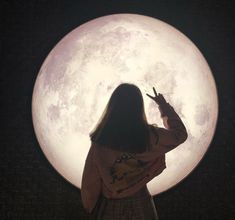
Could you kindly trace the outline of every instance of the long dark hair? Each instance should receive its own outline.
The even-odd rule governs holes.
[[[142,95],[140,89],[136,85],[128,83],[122,83],[114,90],[104,111],[101,118],[97,124],[95,129],[89,134],[91,141],[103,146],[118,150],[130,152],[134,152],[139,153],[148,150],[150,146],[150,141],[149,126],[154,126],[148,124],[145,113],[144,108],[144,104]]]

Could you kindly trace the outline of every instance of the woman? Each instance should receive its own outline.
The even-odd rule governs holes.
[[[145,94],[158,104],[165,128],[159,127],[147,123],[144,107],[143,97],[139,88],[133,84],[127,83],[121,83],[114,91],[99,122],[94,130],[90,133],[91,145],[86,160],[82,177],[81,192],[82,203],[85,209],[93,219],[108,220],[125,220],[129,219],[142,220],[149,220],[158,219],[156,209],[152,198],[146,186],[147,183],[162,172],[166,168],[165,159],[165,154],[181,144],[187,139],[187,131],[182,121],[171,105],[167,102],[161,93],[157,94],[153,86],[155,97]]]

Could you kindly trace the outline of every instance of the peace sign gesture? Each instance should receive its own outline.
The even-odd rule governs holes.
[[[154,90],[155,97],[152,96],[147,93],[145,94],[148,96],[152,99],[159,105],[165,103],[166,103],[166,101],[162,94],[160,93],[159,92],[157,96],[157,93],[154,87],[153,88],[153,92]]]

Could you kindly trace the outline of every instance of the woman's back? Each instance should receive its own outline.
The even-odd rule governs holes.
[[[129,220],[158,220],[157,212],[154,203],[153,199],[150,193],[147,188],[146,183],[138,185],[138,189],[134,186],[135,177],[141,179],[141,172],[143,173],[142,177],[147,174],[143,174],[148,170],[144,170],[143,158],[144,154],[142,153],[133,153],[110,149],[110,147],[104,146],[98,146],[94,144],[96,147],[94,151],[95,159],[100,171],[100,176],[107,174],[108,176],[111,175],[112,179],[113,186],[116,190],[117,194],[113,191],[111,193],[111,188],[107,188],[108,182],[106,185],[105,180],[107,177],[102,176],[103,182],[101,189],[101,197],[97,207],[93,211],[92,216],[97,220],[118,220],[122,219]],[[156,142],[156,130],[153,130],[153,126],[149,126],[150,138],[152,144],[152,148]],[[111,168],[109,174],[103,170],[106,166]],[[126,190],[125,189],[121,195],[121,187],[126,188],[129,186],[129,191]],[[146,160],[151,155],[154,149],[152,149],[147,156]],[[123,176],[127,177],[129,174],[129,180],[128,180]],[[114,161],[114,163],[108,163],[108,161]],[[165,159],[161,161],[164,163]],[[137,186],[139,181],[136,182]],[[142,155],[142,158],[139,156]]]
[[[159,145],[157,148],[157,143],[158,137],[151,127],[149,127],[151,148],[150,150],[145,152],[139,153],[131,153],[126,151],[114,150],[107,146],[102,146],[92,143],[91,150],[93,153],[93,162],[96,166],[102,179],[102,185],[101,190],[103,195],[108,198],[121,198],[129,196],[133,194],[143,187],[153,176],[161,173],[165,168],[165,152],[160,151],[161,147]]]

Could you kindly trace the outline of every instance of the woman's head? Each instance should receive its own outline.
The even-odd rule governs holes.
[[[112,94],[108,103],[107,110],[108,110],[110,114],[120,117],[120,119],[122,119],[121,117],[130,117],[131,120],[135,117],[143,117],[144,107],[143,98],[141,92],[139,88],[133,84],[127,83],[122,83],[116,88]]]
[[[144,104],[142,95],[140,89],[136,85],[128,83],[122,83],[114,90],[103,113],[103,114],[95,129],[90,135],[92,141],[105,146],[116,149],[136,152],[140,152],[145,150],[149,145],[149,138],[148,125],[144,109]]]

